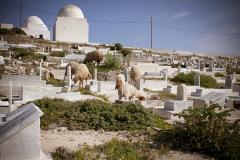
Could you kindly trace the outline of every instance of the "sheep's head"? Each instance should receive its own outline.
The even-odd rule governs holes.
[[[145,97],[143,96],[138,96],[138,100],[143,101],[145,100]]]
[[[78,82],[78,78],[76,77],[74,77],[73,80],[75,84]]]
[[[87,80],[88,80],[92,79],[92,75],[89,73],[88,72]]]
[[[50,74],[50,78],[54,78],[54,75],[50,72],[49,76]]]
[[[135,96],[139,99],[137,100],[144,101],[146,99],[145,96],[144,96],[139,92],[137,92],[137,96]]]
[[[117,80],[116,83],[115,89],[120,89],[122,86],[122,81],[121,80]]]

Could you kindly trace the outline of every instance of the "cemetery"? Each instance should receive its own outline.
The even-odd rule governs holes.
[[[240,146],[239,140],[240,98],[240,71],[238,67],[240,61],[239,57],[204,56],[198,55],[187,56],[168,50],[155,50],[124,47],[118,43],[114,45],[100,45],[55,43],[50,41],[37,41],[34,45],[23,44],[13,45],[0,52],[0,159],[8,160],[23,159],[30,160],[34,159],[39,160],[57,159],[65,154],[76,158],[77,153],[84,157],[91,153],[93,157],[102,155],[111,157],[106,148],[115,146],[119,151],[120,156],[134,156],[142,159],[146,151],[153,152],[154,158],[161,158],[163,150],[169,153],[174,151],[174,155],[184,155],[199,159],[223,158],[230,159],[240,156],[239,151],[234,150],[232,144]],[[192,151],[197,153],[196,157],[181,152],[174,149],[182,149],[187,152]],[[223,142],[228,135],[230,137],[228,149]],[[125,154],[124,147],[132,151],[129,155]],[[177,137],[186,136],[189,140],[184,140]],[[210,138],[208,143],[201,137]],[[216,150],[215,154],[209,149],[211,147]],[[199,137],[195,142],[192,137]],[[118,156],[117,152],[113,152],[114,156]],[[201,149],[205,146],[209,146],[209,148]],[[195,134],[196,130],[202,133]],[[214,137],[217,132],[219,137]],[[187,127],[186,131],[181,127]],[[4,41],[4,45],[9,44]],[[100,154],[99,149],[103,150]],[[210,131],[211,127],[215,129]],[[192,144],[188,143],[192,140]]]

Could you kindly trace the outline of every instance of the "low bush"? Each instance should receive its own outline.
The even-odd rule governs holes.
[[[169,147],[173,149],[178,149],[186,151],[195,151],[210,155],[217,158],[222,159],[239,159],[240,155],[240,125],[239,121],[234,122],[236,123],[231,123],[226,119],[229,114],[230,110],[220,112],[215,110],[220,107],[217,105],[212,105],[208,107],[206,106],[195,108],[191,108],[182,112],[182,113],[177,116],[184,119],[184,122],[175,123],[171,129],[165,131],[161,131],[156,141],[160,144],[164,144]]]
[[[64,87],[66,84],[67,83],[63,80],[61,80],[53,78],[50,77],[48,81],[45,83],[50,84],[56,87]]]
[[[224,73],[220,72],[216,72],[215,75],[215,77],[224,77],[226,75]]]
[[[61,147],[57,148],[53,153],[51,153],[53,160],[85,160],[83,159],[92,160],[100,159],[113,160],[141,160],[159,158],[162,153],[165,153],[163,152],[159,152],[159,150],[155,150],[154,154],[151,149],[149,144],[143,142],[139,142],[135,143],[128,141],[122,141],[114,139],[109,142],[105,143],[105,144],[92,147],[90,147],[87,145],[84,146],[80,149],[76,151],[69,151],[68,149]]]
[[[165,100],[176,100],[177,97],[176,94],[168,93],[161,91],[155,91],[145,88],[144,87],[144,91],[152,93],[156,93],[156,95],[160,98],[158,99]]]
[[[186,73],[181,73],[174,77],[169,80],[176,83],[183,83],[187,85],[194,85],[194,76],[198,73],[194,72],[192,72],[185,74]],[[201,87],[210,88],[219,88],[219,85],[218,85],[216,80],[212,77],[207,75],[200,74],[200,83]]]
[[[80,88],[80,93],[84,95],[91,95],[99,98],[105,101],[106,102],[110,102],[107,96],[105,95],[100,94],[96,93],[94,93],[86,89],[82,88],[81,90]]]
[[[143,107],[139,105],[131,104],[112,104],[105,102],[101,100],[89,100],[72,102],[61,99],[56,99],[44,98],[39,100],[33,101],[43,112],[44,114],[41,118],[41,129],[49,129],[55,127],[65,127],[71,130],[84,130],[95,129],[93,130],[103,129],[108,131],[127,130],[134,130],[143,129],[149,127],[155,127],[156,118],[150,113],[145,111]],[[169,127],[163,120],[159,118],[157,125],[162,124],[162,128]]]
[[[44,61],[46,58],[46,56],[40,54],[34,53],[35,52],[31,49],[29,48],[17,48],[13,47],[15,48],[10,48],[11,52],[12,50],[13,52],[12,58],[13,57],[17,59],[19,59],[21,56],[21,60],[24,61],[39,60],[43,59]]]
[[[50,56],[57,57],[64,57],[66,55],[66,51],[54,51],[50,53]]]
[[[0,34],[7,35],[16,35],[14,34],[22,35],[26,35],[26,34],[23,30],[19,28],[15,28],[9,29],[1,28],[0,30]]]

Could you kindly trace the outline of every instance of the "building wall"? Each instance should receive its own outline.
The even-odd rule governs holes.
[[[86,19],[75,18],[63,17],[58,17],[56,22],[55,27],[54,40],[57,41],[67,42],[84,43],[88,43],[89,27],[89,26]]]
[[[47,30],[46,26],[37,24],[30,24],[26,27],[28,28],[22,28],[26,33],[29,36],[33,36],[35,38],[39,38],[41,34],[42,36],[43,34],[43,39],[50,40],[50,32],[51,31]]]
[[[0,24],[0,28],[11,29],[13,28],[13,24],[6,24],[2,23],[4,24]]]

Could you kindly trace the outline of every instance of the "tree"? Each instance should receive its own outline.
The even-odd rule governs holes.
[[[121,52],[121,54],[124,56],[122,57],[126,57],[131,54],[132,51],[129,49],[123,49]]]
[[[110,47],[110,50],[114,50],[121,51],[123,49],[123,45],[120,43],[115,43],[114,45]]]

